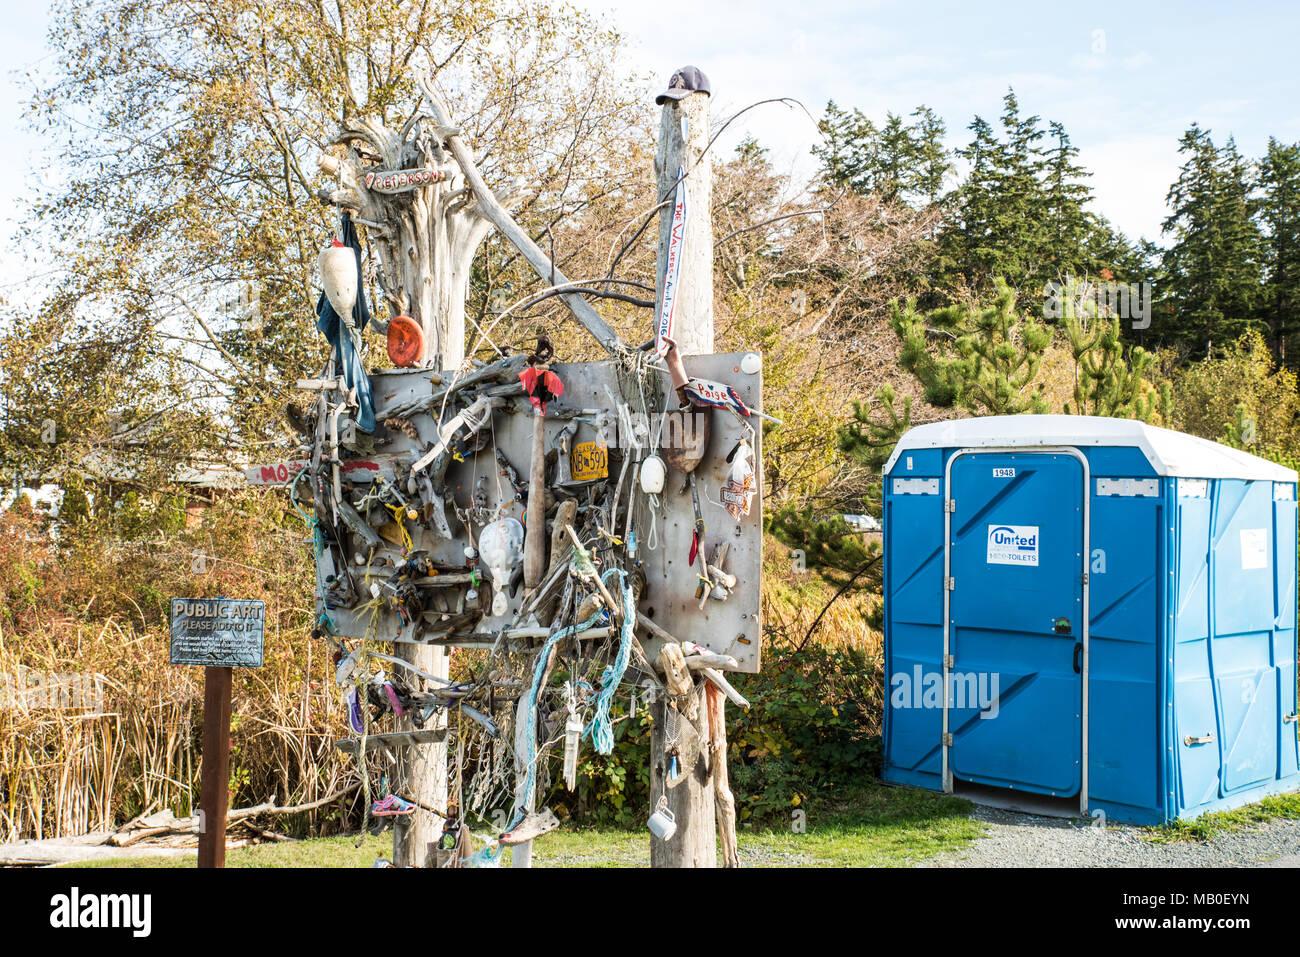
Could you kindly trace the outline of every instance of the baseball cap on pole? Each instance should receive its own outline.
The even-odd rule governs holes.
[[[688,65],[681,68],[674,73],[670,79],[667,90],[656,97],[655,101],[657,105],[662,105],[668,99],[679,100],[695,92],[701,92],[707,95],[711,95],[711,86],[707,77],[700,69],[694,66]]]

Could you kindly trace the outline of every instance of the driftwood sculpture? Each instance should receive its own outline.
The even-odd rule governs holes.
[[[555,720],[565,728],[567,782],[581,738],[607,754],[614,748],[610,708],[630,666],[647,688],[664,690],[652,661],[657,653],[671,693],[657,696],[657,716],[679,718],[680,744],[654,744],[670,760],[670,784],[657,756],[653,777],[661,802],[680,812],[675,843],[659,835],[651,853],[656,864],[712,864],[714,794],[723,820],[727,863],[735,863],[733,805],[726,779],[722,700],[746,703],[721,673],[758,667],[758,519],[743,524],[709,497],[726,473],[719,444],[737,445],[754,430],[739,418],[752,414],[735,390],[711,379],[739,369],[741,357],[692,356],[689,384],[682,358],[629,349],[508,213],[508,204],[527,193],[518,183],[498,195],[487,188],[435,88],[421,77],[424,105],[397,130],[369,116],[351,116],[319,163],[338,183],[318,194],[364,230],[382,300],[374,325],[399,331],[396,364],[417,369],[357,377],[351,364],[346,395],[336,367],[304,386],[321,391],[311,463],[301,463],[316,503],[321,632],[333,645],[355,737],[339,743],[360,761],[367,808],[395,821],[395,865],[493,864],[510,844],[516,864],[529,859],[531,840],[553,826],[537,806],[539,770]],[[611,363],[554,363],[544,338],[533,356],[514,355],[477,367],[465,361],[465,300],[474,250],[495,227],[611,356]],[[489,848],[473,852],[461,812],[494,807],[492,795],[468,794],[460,774],[449,796],[447,741],[456,740],[459,768],[468,732],[496,743],[512,740],[514,809]],[[701,150],[677,165],[704,211],[685,221],[708,234],[707,166],[701,161],[708,109],[668,107],[681,134],[669,151]],[[348,321],[348,266],[360,241],[346,228],[347,253],[328,251],[321,258],[322,279],[336,312]],[[734,418],[692,431],[696,442],[683,446],[662,428],[674,393],[707,425],[710,408],[729,409]],[[469,678],[449,679],[446,650],[458,644],[491,649],[488,665]],[[647,487],[644,468],[663,438],[667,460],[690,477],[690,499],[663,475]],[[599,424],[628,416],[630,407],[658,424],[627,448]],[[358,404],[358,391],[377,428],[366,438],[354,422],[342,439],[339,415]],[[388,792],[371,801],[370,755],[395,762]],[[707,301],[711,286],[693,268],[679,273],[685,302]],[[747,551],[748,583],[726,568],[732,541]],[[501,762],[491,757],[472,780],[497,790]],[[705,561],[705,506],[720,510],[711,538],[712,566]],[[692,399],[689,388],[701,381],[735,402]],[[711,333],[680,323],[682,341],[711,343]],[[510,433],[528,415],[529,441],[521,450]],[[373,650],[371,639],[395,642],[392,656]],[[552,678],[564,660],[564,704]],[[758,399],[760,378],[736,386]],[[640,612],[652,567],[656,592]],[[348,332],[360,352],[359,319]],[[644,537],[646,562],[638,554],[638,530]],[[711,325],[708,309],[692,319]]]

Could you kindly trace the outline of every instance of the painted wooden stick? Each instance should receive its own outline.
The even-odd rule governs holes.
[[[542,411],[536,410],[532,443],[527,509],[524,562],[524,585],[531,592],[541,583],[546,567],[545,513],[545,420]]]
[[[712,668],[703,668],[699,671],[730,700],[739,707],[746,708],[750,707],[750,702],[733,687],[721,673]]]

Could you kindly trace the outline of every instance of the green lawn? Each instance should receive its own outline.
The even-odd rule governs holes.
[[[1187,842],[1203,842],[1211,840],[1217,836],[1275,820],[1286,819],[1300,819],[1300,793],[1285,793],[1266,797],[1259,802],[1229,811],[1209,812],[1189,821],[1176,821],[1170,824],[1146,829],[1145,839],[1158,843]]]
[[[982,824],[969,818],[970,804],[965,800],[935,793],[872,783],[809,805],[803,834],[789,828],[741,829],[738,838],[742,867],[787,866],[819,867],[908,865],[944,852],[959,850],[984,832]],[[540,867],[643,867],[649,865],[649,833],[643,829],[631,830],[581,828],[566,826],[534,842],[533,865]],[[324,838],[232,849],[227,854],[227,867],[370,867],[377,857],[391,858],[392,831],[374,837],[367,834],[358,848],[356,836]],[[99,860],[71,866],[96,867],[194,867],[194,856]],[[510,864],[510,853],[507,849],[501,864]]]

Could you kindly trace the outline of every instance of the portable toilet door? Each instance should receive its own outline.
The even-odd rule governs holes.
[[[1088,723],[1088,648],[1089,462],[1077,448],[1053,447],[959,448],[945,464],[944,559],[942,770],[944,791],[952,792],[954,775],[974,783],[1029,790],[1052,796],[1079,796],[1081,812],[1087,813]],[[1005,493],[1014,483],[1017,493],[1013,500]],[[998,710],[989,715],[991,700]]]

